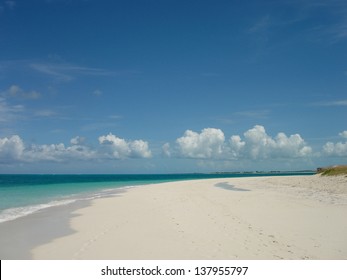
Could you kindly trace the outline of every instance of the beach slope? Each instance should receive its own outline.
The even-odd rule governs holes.
[[[347,180],[346,176],[330,177],[314,176],[285,176],[197,180],[166,183],[144,186],[130,189],[118,196],[94,200],[90,206],[76,210],[69,223],[74,232],[36,247],[31,251],[33,259],[347,259]]]

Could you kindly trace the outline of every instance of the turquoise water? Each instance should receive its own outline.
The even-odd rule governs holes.
[[[301,173],[275,173],[267,174],[263,173],[259,174],[250,173],[230,174],[164,174],[142,175],[0,175],[0,222],[8,221],[34,213],[43,209],[60,205],[69,204],[77,201],[86,200],[114,195],[118,190],[142,185],[172,181],[217,178],[263,176],[305,175],[314,173]]]

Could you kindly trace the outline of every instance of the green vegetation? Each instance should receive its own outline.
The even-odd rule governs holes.
[[[339,165],[335,166],[327,167],[323,168],[319,168],[317,169],[317,173],[322,175],[325,176],[330,176],[343,175],[347,175],[347,165]]]

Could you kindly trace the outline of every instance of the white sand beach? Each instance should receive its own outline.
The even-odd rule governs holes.
[[[130,189],[116,197],[97,199],[90,206],[76,210],[70,221],[70,226],[74,232],[37,247],[31,252],[34,259],[272,259],[347,259],[347,180],[346,176],[326,177],[315,176],[300,176],[237,178],[184,181],[151,185]]]

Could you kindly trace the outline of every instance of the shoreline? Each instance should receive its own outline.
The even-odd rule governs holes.
[[[82,179],[79,175],[42,175],[36,174],[30,175],[22,174],[18,176],[29,176],[28,181],[33,180],[30,178],[39,176],[44,182],[38,185],[47,186],[50,188],[53,182],[58,185],[64,187],[66,183],[72,185],[73,190],[62,195],[55,193],[48,197],[50,199],[43,199],[26,204],[14,204],[5,208],[1,207],[0,214],[0,224],[6,222],[20,218],[53,208],[74,203],[85,200],[90,200],[98,198],[111,196],[132,187],[139,187],[147,185],[173,182],[210,179],[227,178],[259,177],[266,176],[298,176],[313,175],[310,173],[293,171],[293,172],[253,172],[237,173],[209,173],[207,174],[201,173],[165,174],[140,174],[130,175],[131,177],[134,176],[131,180],[122,181],[122,177],[129,175],[99,175],[95,174],[82,175]],[[51,177],[55,178],[58,176],[76,177],[70,182],[65,178],[68,182],[62,183],[58,180],[53,181]],[[102,176],[105,181],[93,181],[88,182],[87,179],[95,176]],[[25,197],[25,191],[23,188],[21,196]],[[120,181],[109,181],[111,177],[113,180],[120,179]],[[40,195],[40,189],[36,190],[37,195]],[[90,189],[91,185],[99,184],[95,187]],[[13,196],[12,200],[16,201],[17,197]],[[13,176],[8,174],[0,175],[1,176]],[[74,186],[79,186],[75,191]],[[9,201],[4,201],[5,206]],[[7,197],[5,192],[3,197]],[[5,181],[5,187],[8,182]],[[12,184],[17,181],[13,180]],[[99,180],[102,178],[96,178]],[[31,192],[29,196],[33,194]],[[0,198],[0,204],[2,202]]]
[[[27,260],[32,259],[32,255],[31,251],[38,246],[53,241],[54,239],[74,233],[74,230],[69,225],[69,221],[75,216],[74,212],[91,204],[91,201],[79,201],[72,204],[62,205],[46,209],[12,220],[0,223],[0,259],[15,260]]]
[[[7,227],[8,235],[5,243],[2,232],[0,235],[0,244],[9,250],[2,250],[2,259],[164,259],[347,259],[347,242],[345,238],[347,231],[347,223],[345,216],[347,209],[347,197],[346,178],[325,178],[315,175],[301,176],[285,176],[211,179],[173,182],[149,185],[129,189],[115,197],[111,197],[91,200],[89,204],[57,207],[12,222],[12,230]],[[29,236],[32,240],[25,241],[31,246],[24,246],[17,242]],[[17,251],[10,250],[15,243]],[[11,230],[17,234],[11,235]],[[12,251],[12,256],[7,254]]]

